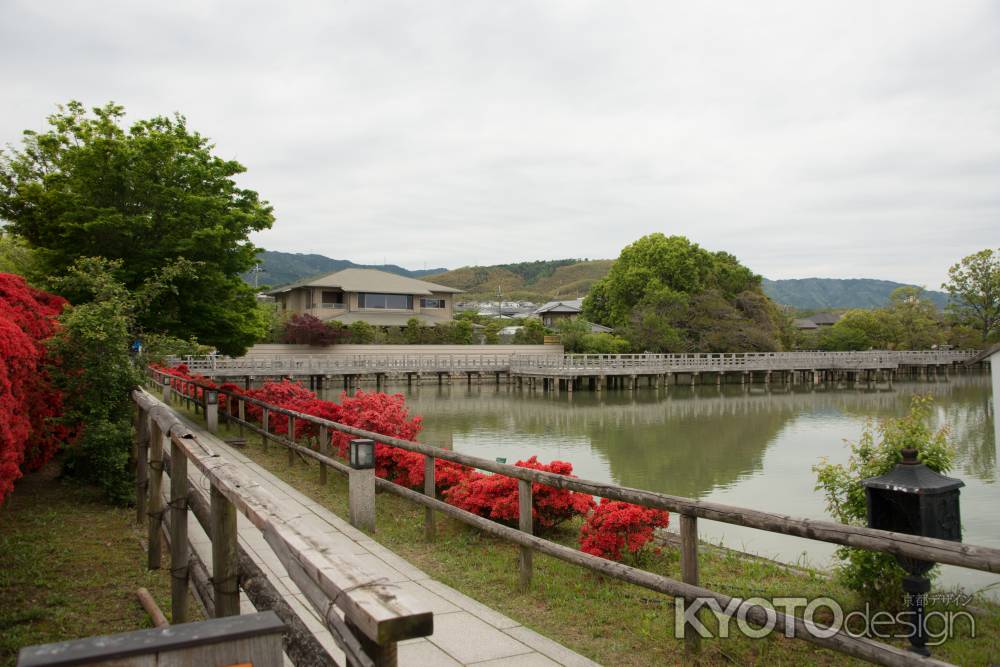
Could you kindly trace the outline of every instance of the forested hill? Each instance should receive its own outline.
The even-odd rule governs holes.
[[[449,271],[443,268],[411,270],[395,265],[364,265],[345,260],[332,259],[321,255],[263,251],[258,255],[263,271],[256,277],[260,285],[278,286],[314,275],[349,268],[373,268],[401,275],[420,278],[464,290],[464,297],[471,300],[496,299],[498,286],[505,299],[543,301],[555,299],[570,299],[584,296],[592,284],[607,274],[614,260],[594,260],[564,259],[514,263],[490,266],[468,266]],[[763,280],[763,289],[775,302],[805,310],[881,307],[885,305],[892,291],[906,284],[886,280],[806,278],[805,279]],[[927,291],[927,295],[941,308],[948,303],[948,295],[942,292]],[[249,272],[243,278],[252,285],[255,277]]]
[[[592,284],[607,274],[614,260],[591,260],[564,259],[516,263],[490,266],[478,266],[464,267],[436,275],[427,275],[426,280],[464,290],[468,299],[496,299],[498,287],[505,299],[543,301],[554,299],[572,299],[586,295]]]
[[[806,278],[802,279],[769,280],[764,278],[763,287],[766,294],[776,302],[804,310],[838,309],[845,308],[873,308],[885,306],[893,290],[908,285],[891,281],[868,279],[845,279]],[[946,293],[927,290],[924,294],[941,308],[947,305],[949,298]]]
[[[333,259],[317,254],[289,253],[265,250],[258,254],[258,259],[263,270],[257,275],[257,284],[275,287],[308,277],[324,273],[328,273],[348,268],[371,268],[409,277],[421,277],[446,271],[444,268],[437,268],[418,270],[409,270],[396,265],[365,265],[346,260]],[[250,284],[254,284],[254,273],[249,272],[242,277]]]

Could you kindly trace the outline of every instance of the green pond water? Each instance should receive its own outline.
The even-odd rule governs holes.
[[[890,387],[725,385],[620,391],[547,394],[493,385],[398,386],[387,389],[405,394],[411,413],[424,417],[421,441],[488,458],[506,457],[509,464],[537,453],[541,461],[556,459],[572,462],[575,475],[593,480],[809,518],[827,518],[821,492],[815,490],[815,475],[810,468],[823,458],[844,463],[849,452],[844,440],[857,440],[867,419],[905,414],[912,394],[929,394],[935,398],[934,420],[949,425],[958,456],[951,475],[965,480],[961,501],[964,542],[1000,548],[1000,486],[997,476],[997,451],[989,374],[971,374],[934,382],[899,382]],[[834,545],[704,520],[699,522],[701,538],[781,560],[825,567],[833,562]],[[1000,576],[945,566],[940,584],[978,590],[990,587],[991,596],[1000,598]],[[328,390],[327,398],[335,398],[340,390]]]

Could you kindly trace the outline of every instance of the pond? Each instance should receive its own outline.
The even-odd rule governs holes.
[[[845,462],[849,453],[845,441],[857,441],[867,419],[904,415],[914,393],[934,397],[934,421],[949,425],[957,456],[951,475],[966,481],[961,496],[963,541],[1000,549],[1000,493],[989,374],[967,374],[940,381],[898,382],[891,386],[774,385],[672,386],[666,389],[642,388],[635,391],[532,393],[501,385],[433,385],[389,387],[406,395],[411,414],[423,415],[422,441],[487,458],[506,457],[509,464],[537,453],[541,461],[557,459],[572,462],[575,475],[593,480],[809,518],[828,518],[811,468],[824,457],[835,463]],[[797,562],[823,568],[833,562],[834,545],[704,520],[698,522],[702,539],[787,562]],[[971,591],[991,587],[990,595],[1000,598],[1000,576],[946,566],[939,582],[946,586],[960,585]],[[331,390],[326,397],[333,398],[340,392]]]

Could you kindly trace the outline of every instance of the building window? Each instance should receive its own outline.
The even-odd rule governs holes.
[[[445,299],[425,298],[421,298],[420,302],[421,308],[434,309],[441,309],[446,307]]]
[[[323,308],[329,308],[340,309],[344,307],[344,295],[342,291],[329,291],[323,290],[321,298],[321,304]]]
[[[413,295],[369,293],[358,293],[358,307],[362,309],[378,309],[409,310],[413,309]]]

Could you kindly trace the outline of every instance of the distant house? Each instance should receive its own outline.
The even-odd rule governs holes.
[[[375,326],[404,326],[411,317],[426,325],[432,325],[453,320],[454,298],[462,290],[372,269],[350,268],[306,279],[270,290],[264,294],[274,297],[280,312],[291,314],[309,314],[325,321],[338,321],[347,325],[360,320]]]
[[[546,303],[532,312],[532,315],[539,317],[542,321],[543,325],[550,327],[554,326],[560,321],[577,317],[582,313],[582,299],[573,299],[575,300],[555,301],[551,301]]]
[[[840,319],[840,315],[829,313],[818,313],[807,318],[810,320],[818,327],[826,327],[833,326]]]
[[[793,325],[796,329],[803,330],[815,330],[819,328],[823,328],[833,326],[840,318],[840,316],[832,313],[818,313],[807,318],[802,318],[793,320]]]

